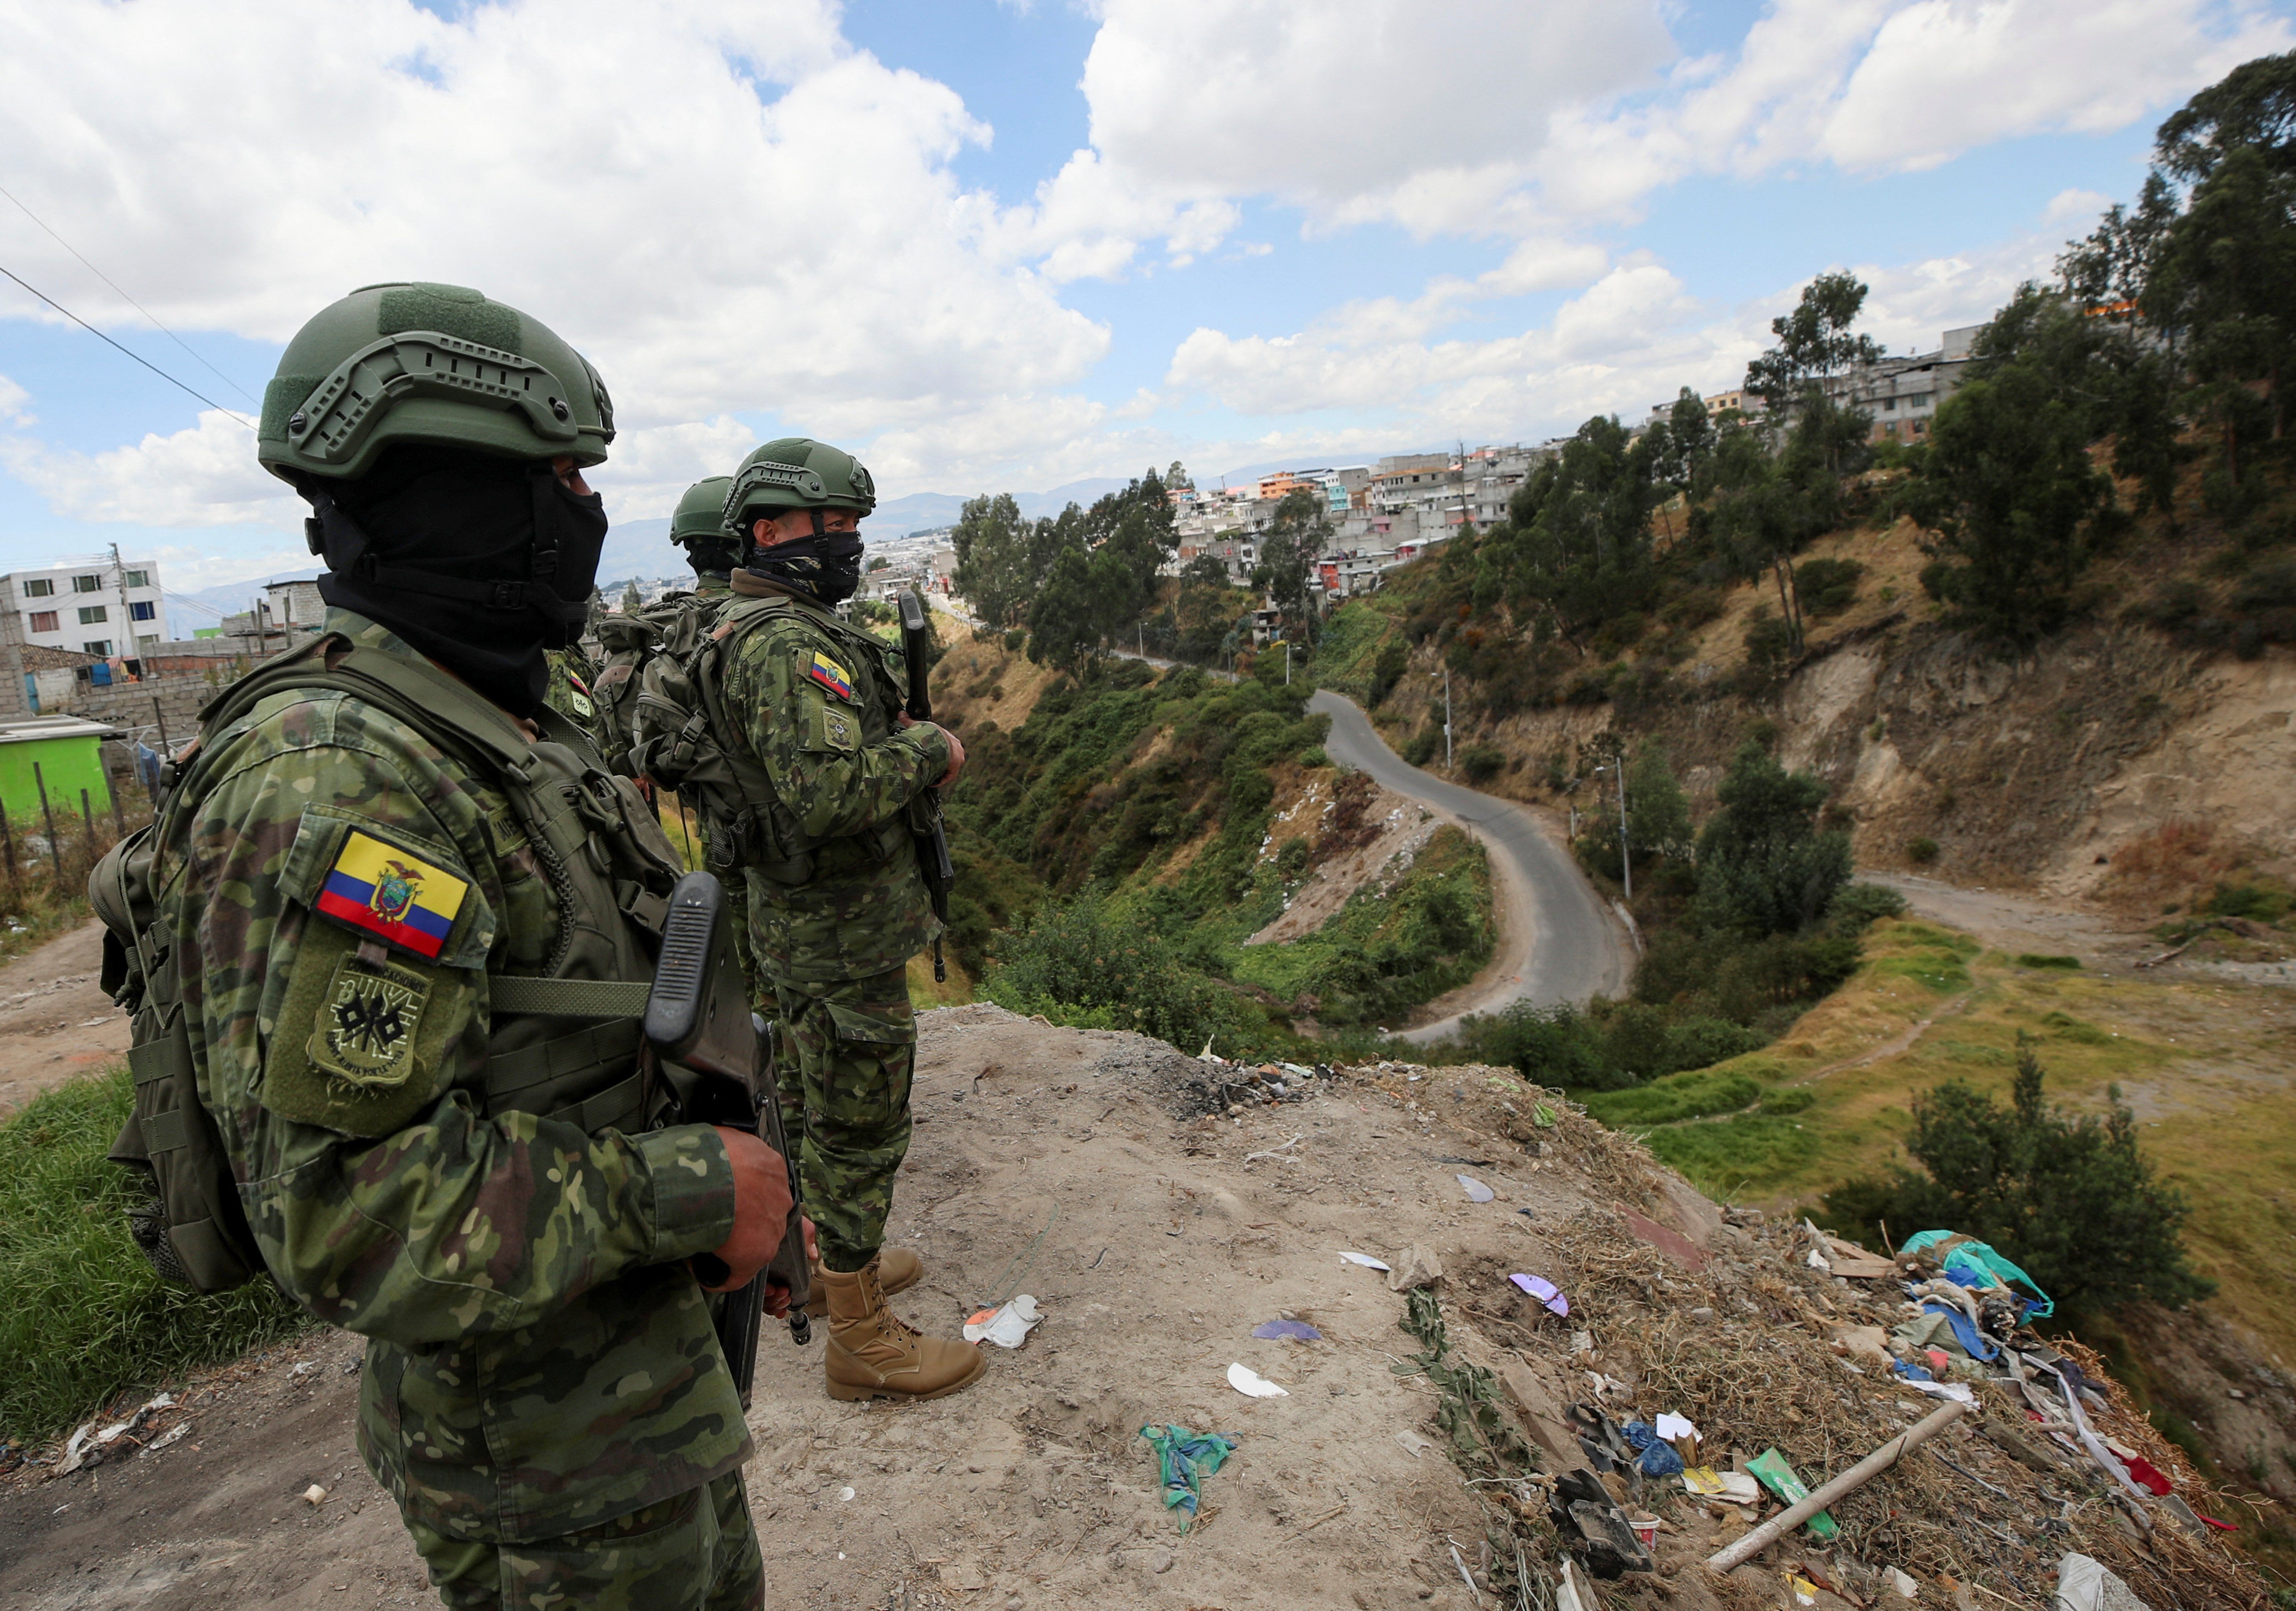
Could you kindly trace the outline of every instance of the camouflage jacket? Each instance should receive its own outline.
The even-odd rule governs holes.
[[[553,884],[500,793],[399,719],[339,691],[275,694],[204,743],[212,748],[203,797],[188,803],[180,857],[153,870],[154,887],[184,956],[183,993],[201,1095],[231,1155],[249,1221],[278,1284],[316,1317],[370,1338],[358,1423],[362,1454],[410,1516],[456,1539],[531,1541],[601,1523],[698,1486],[747,1458],[749,1435],[700,1290],[684,1261],[730,1235],[734,1194],[725,1147],[708,1127],[686,1124],[630,1136],[516,1113],[485,1118],[474,1096],[489,1051],[488,976],[545,972],[561,925]],[[388,965],[402,1020],[381,1044],[413,1043],[403,1059],[366,1058],[327,1011],[364,936],[325,913],[348,857],[361,844],[391,870],[373,873],[377,909],[388,886],[404,921],[425,921],[406,879],[429,889],[437,962],[391,951]],[[377,624],[338,609],[327,630],[440,675]],[[312,844],[347,846],[314,870],[303,852]]]
[[[935,920],[912,844],[899,834],[889,856],[865,848],[873,831],[906,824],[913,801],[947,771],[951,756],[949,737],[930,723],[899,727],[906,662],[900,649],[844,622],[808,600],[792,599],[796,606],[738,622],[723,651],[726,705],[743,719],[737,741],[765,770],[776,797],[808,838],[836,840],[816,852],[812,880],[796,887],[750,875],[750,933],[760,966],[767,973],[796,982],[832,982],[897,972],[931,939]],[[759,585],[742,572],[734,588],[744,593]]]
[[[600,740],[597,707],[592,695],[593,669],[584,651],[578,647],[547,651],[548,680],[544,697],[544,704],[573,720],[588,736],[594,747]]]

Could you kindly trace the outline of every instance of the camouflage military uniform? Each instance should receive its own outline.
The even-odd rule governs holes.
[[[545,705],[571,719],[596,744],[600,737],[597,726],[597,709],[591,692],[592,667],[579,647],[547,651],[548,680],[544,697]]]
[[[750,872],[750,937],[760,970],[771,979],[787,1053],[777,1064],[785,1133],[804,1136],[800,1173],[805,1210],[816,1224],[824,1262],[832,1270],[857,1270],[877,1253],[911,1129],[908,1109],[916,1036],[906,965],[931,939],[936,924],[907,830],[911,802],[948,769],[949,739],[932,726],[898,727],[906,664],[899,649],[866,637],[819,606],[742,572],[735,591],[791,598],[791,605],[747,621],[737,612],[724,674],[727,707],[742,714],[742,744],[769,777],[775,797],[807,839],[821,840],[810,880],[793,885]]]
[[[499,793],[406,722],[339,690],[286,691],[266,697],[238,722],[210,736],[205,793],[188,804],[182,859],[153,874],[185,966],[182,988],[201,1091],[234,1162],[248,1219],[281,1287],[317,1317],[369,1338],[357,1427],[362,1457],[398,1503],[449,1605],[627,1605],[622,1585],[713,1560],[739,1580],[747,1521],[737,1471],[750,1449],[737,1396],[686,1258],[722,1244],[734,1222],[734,1185],[724,1145],[709,1128],[685,1124],[632,1135],[512,1112],[486,1119],[476,1097],[489,1054],[492,979],[550,971],[563,936],[554,882]],[[333,880],[358,845],[373,847],[398,904],[427,898],[442,933],[435,963],[412,959],[327,916]],[[372,621],[335,610],[328,629],[453,689],[452,681]],[[668,1604],[761,1605],[756,1584],[728,1581]],[[344,994],[354,971],[372,987],[377,965],[391,989],[390,1033],[379,1028],[375,1000]]]

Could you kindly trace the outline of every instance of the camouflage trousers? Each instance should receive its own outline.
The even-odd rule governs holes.
[[[909,1106],[916,1040],[915,1022],[905,970],[833,983],[773,980],[778,1015],[776,1079],[785,1132],[794,1146],[802,1135],[800,1171],[803,1211],[816,1223],[823,1261],[832,1270],[857,1270],[876,1253],[882,1243],[896,1175],[912,1137]]]
[[[773,990],[756,963],[750,936],[747,877],[738,867],[729,875],[721,875],[729,925],[733,935],[735,952],[753,1012],[772,1022],[776,1011]]]
[[[472,1542],[454,1539],[410,1520],[407,1526],[444,1605],[458,1611],[761,1611],[765,1604],[763,1565],[739,1470],[698,1488],[600,1525],[539,1542],[522,1544]]]

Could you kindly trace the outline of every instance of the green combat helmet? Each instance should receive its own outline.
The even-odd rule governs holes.
[[[669,537],[671,543],[685,548],[698,576],[729,572],[739,561],[740,546],[724,529],[724,509],[734,478],[718,475],[694,483],[681,497],[671,520]]]
[[[849,509],[865,517],[873,510],[876,501],[873,478],[857,458],[833,447],[805,437],[769,440],[747,456],[735,475],[723,507],[723,530],[746,544],[753,521],[791,509]]]
[[[566,456],[584,468],[604,462],[614,432],[610,396],[596,373],[578,352],[541,323],[468,288],[424,282],[365,286],[320,311],[292,338],[265,394],[258,435],[258,460],[282,479],[351,480],[365,473],[386,447],[424,442],[536,462]]]

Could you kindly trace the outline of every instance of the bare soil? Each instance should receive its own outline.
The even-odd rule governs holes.
[[[1507,1309],[1506,1270],[1540,1268],[1542,1228],[1613,1195],[1620,1180],[1606,1134],[1566,1112],[1583,1154],[1507,1110],[1520,1083],[1485,1070],[1314,1081],[1304,1100],[1253,1103],[1235,1120],[1203,1064],[1139,1036],[1054,1028],[980,1004],[926,1014],[915,1088],[916,1138],[896,1200],[892,1238],[922,1253],[927,1279],[896,1304],[920,1325],[953,1336],[967,1312],[1021,1290],[1036,1295],[1048,1317],[1021,1351],[995,1352],[981,1385],[937,1403],[860,1407],[832,1403],[821,1392],[821,1343],[800,1353],[776,1330],[761,1355],[748,1484],[778,1607],[964,1606],[1470,1607],[1447,1540],[1475,1549],[1481,1512],[1439,1451],[1412,1452],[1401,1434],[1431,1434],[1427,1384],[1389,1369],[1416,1345],[1397,1326],[1403,1304],[1376,1272],[1341,1262],[1343,1248],[1395,1262],[1414,1244],[1437,1253],[1464,1301]],[[0,1497],[0,1607],[11,1610],[404,1606],[430,1599],[393,1510],[351,1452],[355,1341],[322,1332],[192,1390],[192,1430],[172,1446]],[[1239,1452],[1207,1484],[1204,1518],[1185,1537],[1162,1505],[1143,1425],[1167,1421],[1234,1435]],[[1229,1363],[1242,1362],[1291,1390],[1287,1398],[1250,1401],[1226,1385]],[[1321,1328],[1318,1343],[1256,1341],[1252,1327],[1288,1314]],[[1644,1182],[1636,1200],[1693,1233],[1708,1226]],[[1491,1354],[1464,1313],[1452,1323],[1454,1344]],[[1487,1181],[1496,1199],[1471,1204],[1455,1176]],[[299,1498],[315,1482],[329,1492],[316,1508]]]
[[[0,1115],[18,1109],[45,1090],[124,1057],[128,1047],[129,1022],[99,987],[102,929],[92,920],[0,967]]]

